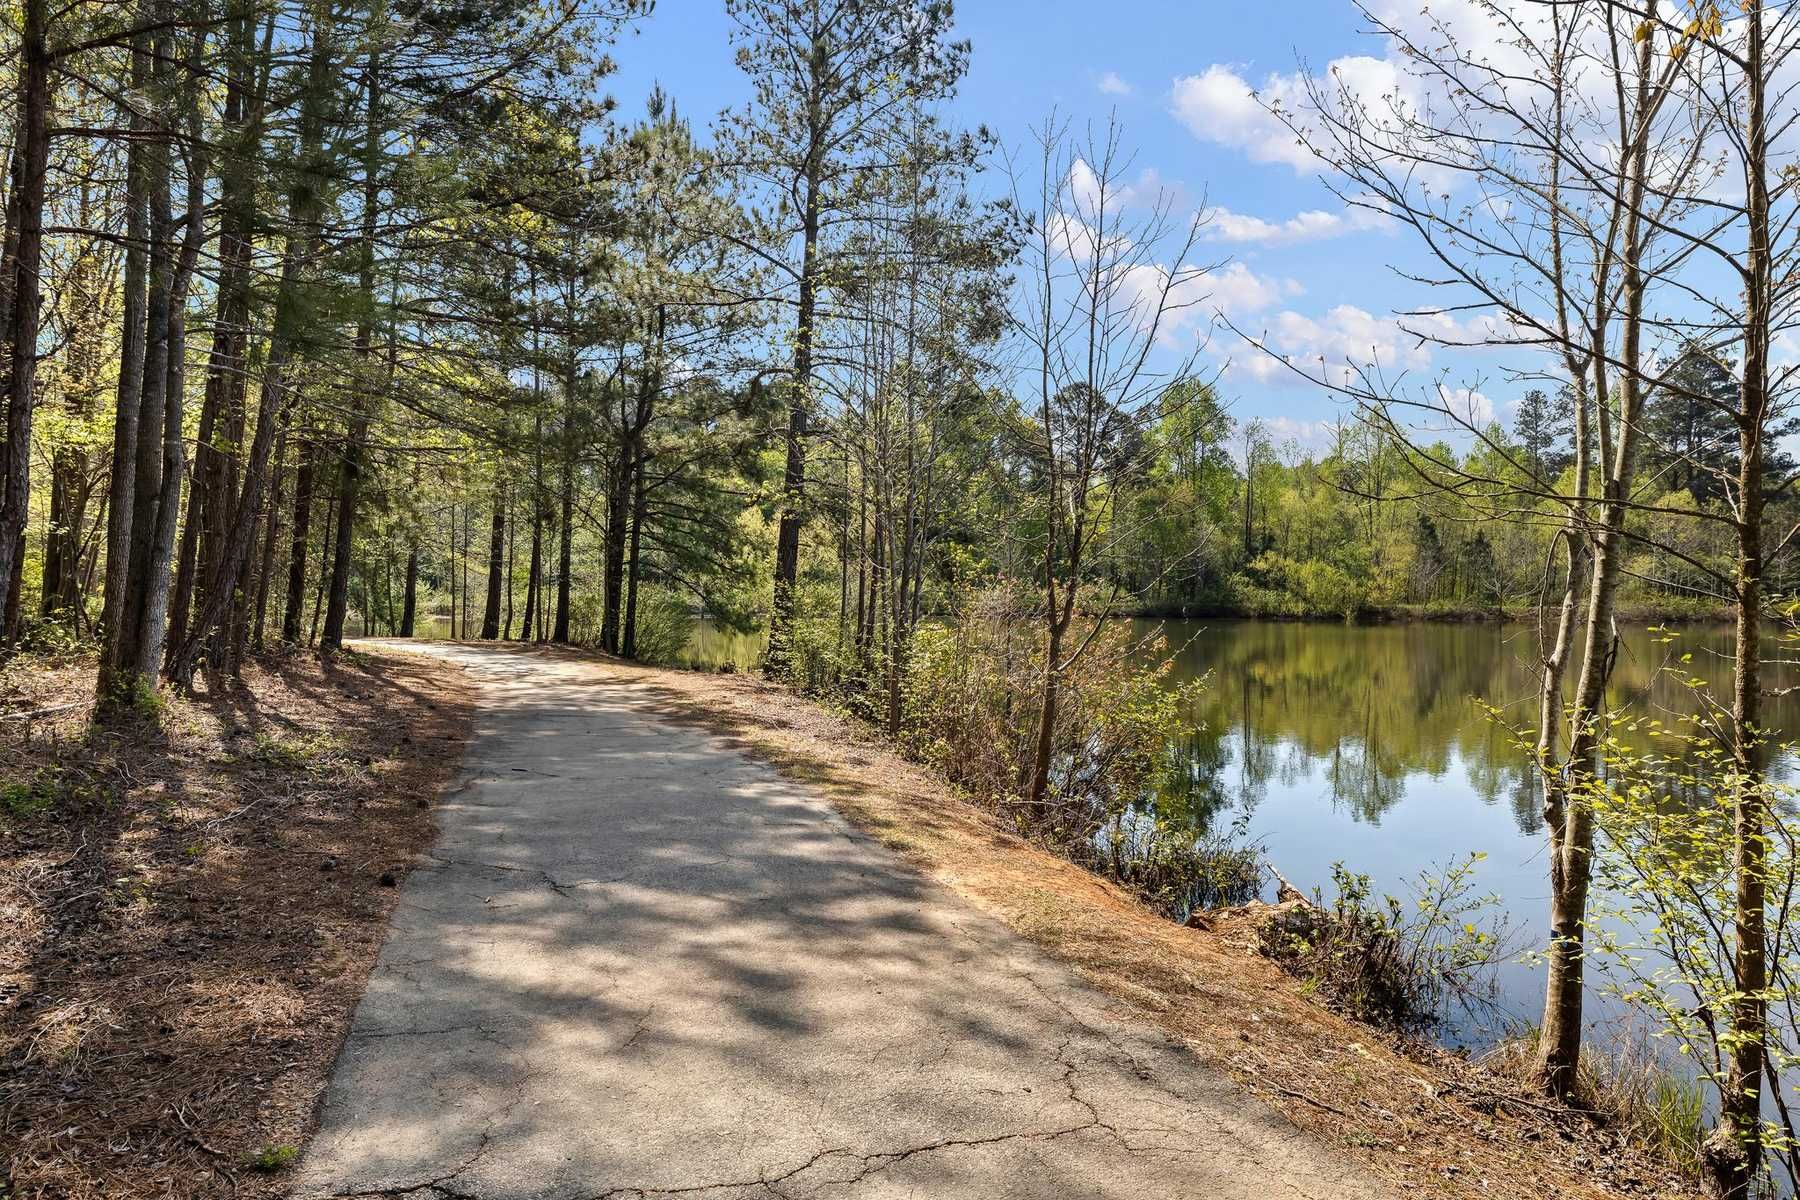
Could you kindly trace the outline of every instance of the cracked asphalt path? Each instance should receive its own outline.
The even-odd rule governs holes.
[[[653,695],[585,664],[492,647],[407,642],[465,665],[478,685],[480,706],[461,781],[440,807],[441,839],[431,859],[413,872],[328,1088],[320,1129],[301,1163],[295,1196],[575,1200],[700,1196],[716,1200],[888,1200],[901,1197],[1375,1200],[1387,1191],[1154,1029],[1109,1013],[1107,1001],[1072,974],[850,828],[825,801],[705,732],[660,721]]]

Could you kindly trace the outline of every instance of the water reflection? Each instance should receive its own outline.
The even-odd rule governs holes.
[[[1535,776],[1510,734],[1488,717],[1475,699],[1502,707],[1512,723],[1533,721],[1539,650],[1534,629],[1526,626],[1415,624],[1368,627],[1242,621],[1162,622],[1176,659],[1175,680],[1206,676],[1182,735],[1169,746],[1178,784],[1156,800],[1160,813],[1208,833],[1238,826],[1263,845],[1270,861],[1302,887],[1327,885],[1335,861],[1372,876],[1378,887],[1397,892],[1421,871],[1480,850],[1490,855],[1479,873],[1482,887],[1497,894],[1521,939],[1538,944],[1547,907],[1544,836]],[[1687,669],[1728,696],[1730,631],[1713,627],[1685,629],[1672,647],[1641,626],[1625,631],[1609,695],[1611,705],[1672,718],[1695,711],[1695,696],[1660,668],[1684,651],[1692,653]],[[1502,972],[1503,1007],[1518,1016],[1532,1015],[1541,1003],[1542,978],[1534,968],[1515,963]],[[1800,697],[1772,700],[1769,722],[1783,732],[1800,731]],[[1793,778],[1795,763],[1786,757],[1772,765],[1777,778]],[[1769,688],[1790,686],[1795,671],[1785,667]],[[1466,1040],[1480,1042],[1488,1031],[1465,1030]],[[1159,623],[1139,622],[1144,633]]]

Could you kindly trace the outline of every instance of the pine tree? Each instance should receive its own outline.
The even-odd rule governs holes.
[[[936,0],[727,0],[739,65],[751,79],[755,99],[717,130],[721,159],[763,221],[762,246],[783,303],[793,310],[792,354],[786,389],[788,409],[768,657],[772,669],[784,670],[806,506],[806,455],[814,409],[817,321],[823,293],[836,286],[838,250],[832,234],[845,215],[855,211],[887,157],[889,123],[909,104],[930,104],[951,94],[967,68],[969,44],[950,41],[951,4]]]
[[[1531,389],[1520,400],[1514,424],[1514,435],[1521,449],[1525,465],[1534,479],[1542,483],[1553,483],[1574,460],[1570,441],[1573,431],[1573,399],[1565,386],[1552,397],[1540,389]]]

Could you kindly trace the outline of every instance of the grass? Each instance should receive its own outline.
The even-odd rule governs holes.
[[[1702,1146],[1707,1135],[1705,1087],[1700,1081],[1668,1068],[1649,1037],[1627,1037],[1603,1051],[1590,1044],[1582,1051],[1577,1070],[1576,1091],[1583,1108],[1603,1123],[1681,1171],[1683,1177],[1697,1183],[1704,1178]],[[1528,1084],[1536,1056],[1538,1033],[1535,1027],[1500,1045],[1483,1060],[1499,1074],[1522,1085]]]
[[[245,1161],[249,1169],[260,1174],[273,1174],[286,1170],[296,1162],[299,1156],[298,1148],[290,1144],[264,1145]]]
[[[55,762],[33,767],[26,763],[23,775],[0,782],[0,816],[7,823],[15,824],[39,817],[64,804],[83,804],[95,798],[96,790],[84,771]]]
[[[328,770],[345,755],[346,744],[343,738],[325,730],[301,735],[261,732],[254,735],[251,746],[245,756],[249,760],[273,766],[309,771]]]

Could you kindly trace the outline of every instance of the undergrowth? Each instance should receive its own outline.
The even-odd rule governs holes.
[[[1310,901],[1285,903],[1269,920],[1261,938],[1264,953],[1316,991],[1329,1005],[1360,1020],[1406,1033],[1424,1030],[1460,1012],[1490,1011],[1497,999],[1496,967],[1507,955],[1504,921],[1492,915],[1498,899],[1476,892],[1473,872],[1485,855],[1475,853],[1436,874],[1428,870],[1414,880],[1410,901],[1376,892],[1368,875],[1351,872],[1340,863],[1333,865],[1334,896],[1329,900],[1316,888]]]
[[[1708,1130],[1705,1089],[1701,1082],[1669,1068],[1648,1038],[1638,1037],[1612,1041],[1602,1050],[1591,1042],[1579,1056],[1574,1094],[1581,1108],[1698,1183],[1704,1176],[1702,1149]],[[1537,1055],[1538,1030],[1533,1028],[1501,1043],[1481,1061],[1498,1075],[1529,1088]]]

